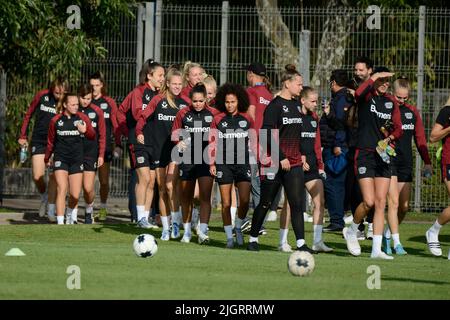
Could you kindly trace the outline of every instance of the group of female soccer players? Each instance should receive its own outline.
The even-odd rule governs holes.
[[[199,223],[194,225],[200,245],[209,242],[208,227],[211,211],[211,195],[215,179],[219,187],[222,204],[221,208],[227,248],[245,244],[242,230],[252,194],[254,210],[247,250],[259,251],[258,237],[268,211],[282,185],[287,199],[280,221],[280,250],[290,252],[291,248],[287,243],[288,224],[291,219],[298,250],[314,253],[333,251],[322,240],[322,228],[325,205],[323,180],[325,175],[317,110],[319,94],[314,88],[303,86],[303,78],[293,65],[287,65],[280,77],[281,90],[273,96],[265,66],[254,62],[246,68],[249,89],[228,82],[218,88],[214,80],[199,64],[187,62],[181,71],[176,65],[167,69],[151,59],[144,64],[140,74],[140,84],[130,92],[119,107],[106,94],[106,84],[101,73],[94,74],[76,93],[70,92],[68,83],[62,79],[56,79],[48,89],[38,93],[31,104],[21,130],[19,145],[27,145],[27,130],[32,114],[36,116],[31,142],[33,177],[42,199],[40,214],[44,215],[47,202],[49,219],[60,224],[77,224],[78,199],[82,188],[86,205],[85,223],[94,223],[93,209],[95,172],[99,171],[101,203],[100,220],[105,219],[108,188],[109,164],[112,158],[114,139],[116,156],[120,156],[121,137],[126,137],[131,166],[137,174],[135,193],[136,198],[137,226],[152,229],[149,217],[156,186],[162,227],[161,240],[181,238],[181,224],[184,230],[182,242],[190,242],[192,237],[191,222],[195,204],[199,204]],[[416,108],[406,103],[410,92],[410,85],[406,79],[395,80],[393,95],[388,94],[389,82],[394,73],[382,67],[360,84],[354,93],[359,124],[356,137],[355,170],[362,196],[361,202],[355,211],[352,224],[343,231],[351,255],[360,255],[361,251],[356,235],[359,223],[374,208],[374,229],[372,258],[393,259],[387,239],[393,238],[395,253],[406,254],[399,240],[398,226],[407,210],[412,178],[412,154],[411,141],[414,136],[419,151],[427,166],[431,168],[422,122]],[[441,110],[431,134],[431,142],[443,140],[442,167],[444,180],[450,193],[450,143],[447,139],[450,125],[450,105]],[[305,189],[311,196],[314,204],[313,224],[314,234],[312,248],[306,246],[304,229]],[[450,220],[450,210],[448,207],[426,234],[428,245],[433,254],[442,255],[438,238],[439,228]],[[386,164],[375,150],[381,142],[396,149],[397,160]],[[45,165],[52,169],[47,189],[44,181]],[[388,224],[383,232],[386,198],[388,198]],[[65,209],[67,192],[69,192],[68,209]],[[232,215],[232,207],[237,207],[237,216]],[[381,249],[383,234],[386,245]]]

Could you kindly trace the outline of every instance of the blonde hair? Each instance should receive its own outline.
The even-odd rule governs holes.
[[[402,88],[406,89],[408,90],[408,94],[411,90],[411,86],[408,80],[404,78],[399,78],[393,82],[393,87],[394,93],[397,89]]]
[[[206,74],[205,78],[203,80],[203,84],[205,85],[212,86],[217,89],[217,83],[213,76],[212,75],[208,75]]]
[[[59,114],[63,112],[64,110],[64,104],[67,104],[69,96],[70,97],[74,97],[78,99],[78,95],[77,94],[72,92],[67,92],[69,93],[64,93],[63,97],[59,100],[56,106],[56,113]]]
[[[165,96],[169,104],[172,108],[178,109],[176,104],[174,95],[170,92],[167,83],[171,81],[171,79],[175,76],[183,77],[182,73],[178,70],[174,68],[170,68],[172,69],[169,69],[166,75],[164,83],[161,89],[161,93]]]
[[[191,69],[196,68],[200,68],[203,72],[205,75],[204,69],[200,64],[192,62],[193,61],[186,61],[183,67],[183,87],[185,87],[189,85],[188,77],[191,70]]]

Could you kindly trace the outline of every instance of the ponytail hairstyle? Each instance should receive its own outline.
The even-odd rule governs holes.
[[[92,74],[89,76],[89,80],[99,80],[102,84],[103,85],[101,89],[101,94],[104,96],[108,95],[107,94],[107,85],[105,81],[104,74],[100,71],[96,71],[96,72]]]
[[[313,93],[317,93],[317,92],[314,88],[307,86],[305,86],[300,93],[300,100],[301,98],[305,98],[309,97],[309,95]]]
[[[171,81],[171,80],[174,76],[178,76],[182,79],[182,72],[176,69],[171,67],[168,71],[166,75],[165,80],[160,92],[164,96],[165,96],[171,108],[178,109],[176,104],[175,102],[175,98],[169,89],[167,83]]]
[[[52,81],[49,87],[49,91],[53,92],[56,87],[62,87],[64,92],[66,92],[70,91],[70,87],[69,82],[65,77],[61,76],[57,76],[57,78]]]
[[[200,93],[204,95],[205,99],[206,99],[207,93],[205,85],[201,82],[199,82],[193,87],[189,94],[189,98],[192,100],[193,95],[196,93]],[[206,100],[204,101],[206,102]]]
[[[152,75],[156,68],[157,69],[159,67],[164,68],[160,63],[156,62],[151,58],[150,58],[144,63],[139,73],[139,83],[143,85],[143,84],[147,83],[148,79],[148,74],[150,74]]]
[[[187,87],[189,84],[189,82],[188,77],[191,70],[191,69],[195,68],[199,68],[205,73],[204,69],[203,68],[200,64],[189,61],[186,61],[183,67],[183,87]]]
[[[394,93],[397,89],[402,88],[407,89],[409,94],[411,90],[411,86],[407,78],[405,77],[398,77],[393,83],[393,87]]]
[[[283,83],[287,81],[292,81],[295,77],[299,76],[302,77],[302,76],[297,70],[295,65],[293,64],[288,64],[285,66],[285,70],[282,72],[281,77],[281,83]]]
[[[269,76],[264,76],[263,79],[263,81],[268,91],[271,92],[272,88],[272,84],[269,78],[267,77]]]
[[[64,104],[67,104],[69,96],[70,97],[76,97],[78,100],[78,95],[72,92],[67,92],[69,93],[65,93],[61,99],[61,100],[58,101],[56,108],[56,113],[59,114],[63,112],[64,110]]]

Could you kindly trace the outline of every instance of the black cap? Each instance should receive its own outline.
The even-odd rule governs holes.
[[[373,73],[376,74],[374,73],[385,72],[390,72],[390,71],[387,67],[383,66],[379,66],[379,67],[374,68]]]
[[[257,75],[262,76],[266,76],[266,67],[261,63],[257,62],[253,62],[245,69],[248,71],[250,71]]]

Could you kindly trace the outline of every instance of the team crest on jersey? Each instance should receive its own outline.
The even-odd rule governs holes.
[[[94,119],[96,115],[95,113],[91,112],[89,114],[88,112],[88,116],[90,119]]]
[[[54,165],[56,168],[60,167],[61,165],[61,161],[56,161]]]
[[[311,124],[313,128],[316,128],[317,127],[317,123],[314,119],[312,122],[311,120]]]
[[[409,113],[405,113],[405,115],[406,119],[410,119],[409,120],[413,118],[413,114],[408,112]]]
[[[359,167],[358,170],[359,174],[365,174],[367,170],[367,168],[365,167]]]
[[[228,126],[227,122],[222,122],[221,126],[222,124],[222,127],[226,128]]]
[[[217,178],[221,179],[223,176],[223,172],[221,171],[217,171],[216,175],[217,177]]]
[[[392,109],[393,105],[393,103],[391,102],[386,102],[385,104],[385,108],[388,109]]]
[[[101,109],[107,109],[108,108],[108,104],[106,103],[101,103],[100,106]]]
[[[270,180],[274,180],[275,178],[275,173],[271,172],[267,173],[267,179]]]
[[[64,125],[64,122],[61,120],[58,121],[58,126],[60,126],[60,127]]]
[[[212,116],[205,116],[205,122],[209,122],[208,123],[212,122]]]
[[[84,122],[81,120],[77,120],[73,122],[73,123],[75,127],[79,125],[77,124],[81,124]]]
[[[245,128],[247,124],[247,121],[241,120],[243,121],[239,121],[239,123],[238,123],[241,128]]]
[[[48,102],[49,101],[49,97],[47,96],[46,96],[43,98],[45,99],[43,100]]]
[[[190,115],[189,114],[186,118],[187,123],[188,122],[192,122],[193,120],[192,116]]]
[[[163,109],[167,109],[168,104],[167,103],[166,101],[163,101],[161,105],[161,106]]]
[[[144,163],[144,157],[138,157],[137,160],[138,163],[140,164]]]
[[[289,108],[285,105],[284,104],[282,108],[284,113],[288,113],[289,112]]]

